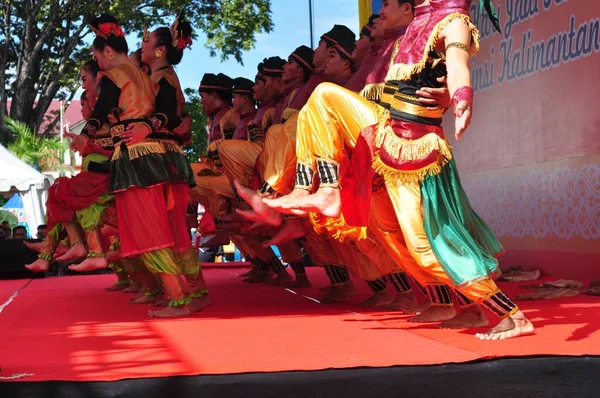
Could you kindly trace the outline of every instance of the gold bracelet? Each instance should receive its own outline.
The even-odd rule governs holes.
[[[459,42],[451,42],[453,43],[449,43],[446,47],[446,52],[449,48],[454,47],[464,50],[464,51],[469,52],[469,48],[464,44]]]

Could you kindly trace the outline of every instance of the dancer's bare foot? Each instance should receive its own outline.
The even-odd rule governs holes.
[[[259,283],[263,283],[271,279],[271,274],[267,272],[258,272],[258,273],[254,275],[243,280],[244,283],[248,283],[252,284]]]
[[[285,286],[293,282],[293,278],[292,277],[287,271],[283,271],[283,272],[276,274],[275,278],[271,279],[271,278],[266,279],[263,284],[265,285],[274,286]]]
[[[350,296],[355,296],[356,292],[354,286],[352,282],[347,283],[342,286],[345,286],[347,291]],[[329,294],[330,290],[334,289],[335,285],[330,285],[328,286],[320,289],[319,292],[324,295]]]
[[[144,296],[144,291],[142,290],[134,295],[134,296],[129,299],[129,303],[132,304],[133,302],[134,301]]]
[[[239,277],[246,278],[251,277],[257,274],[258,272],[259,271],[255,268],[252,268],[251,270],[243,274],[238,275]]]
[[[106,255],[106,258],[109,263],[113,263],[119,261],[122,257],[120,248],[117,248],[117,249],[109,251]]]
[[[116,283],[106,288],[103,290],[108,291],[121,291],[121,292],[130,287],[130,284],[122,284]]]
[[[292,209],[288,208],[284,208],[284,205],[288,205],[293,202],[304,198],[310,195],[310,191],[303,189],[295,189],[289,194],[276,199],[268,198],[264,198],[263,201],[266,205],[280,212],[290,214],[298,214],[291,211]]]
[[[168,306],[170,301],[167,297],[163,297],[161,300],[154,302],[149,305],[152,307],[164,307]]]
[[[419,323],[433,323],[442,322],[452,318],[457,314],[453,306],[433,306],[433,304],[430,308],[413,317],[407,320],[410,322]]]
[[[289,210],[299,210],[309,212],[322,214],[329,217],[339,217],[341,213],[341,196],[339,188],[324,187],[318,189],[316,193],[298,199],[281,204],[282,211]]]
[[[513,315],[502,320],[497,326],[486,332],[476,334],[476,338],[483,340],[502,340],[522,336],[529,335],[534,333],[534,326],[525,316],[521,311],[519,311]]]
[[[263,201],[263,197],[255,191],[241,185],[237,180],[233,182],[238,193],[252,209],[254,212],[249,210],[235,209],[238,214],[251,221],[264,222],[276,226],[280,225],[282,221],[281,215],[267,206]],[[254,216],[259,215],[259,218],[249,218]]]
[[[38,258],[37,260],[30,264],[25,265],[25,268],[29,269],[30,271],[37,272],[46,272],[48,271],[50,266],[50,262],[49,261],[44,259]]]
[[[168,306],[162,309],[158,310],[152,310],[148,312],[148,316],[156,318],[169,318],[189,316],[192,313],[188,305],[181,305],[183,306],[173,307]]]
[[[458,329],[479,328],[488,326],[489,322],[480,305],[476,304],[463,309],[454,317],[440,324],[439,327],[443,329]]]
[[[305,234],[304,229],[302,225],[302,221],[297,218],[291,218],[286,220],[286,221],[282,228],[269,240],[263,242],[263,247],[267,248],[273,245],[280,245],[299,238],[303,237]]]
[[[419,314],[427,310],[431,307],[431,300],[427,300],[413,308],[403,310],[403,313],[408,315],[415,314]]]
[[[132,284],[128,286],[127,285],[125,289],[121,290],[122,293],[126,293],[130,294],[132,293],[136,293],[136,294],[144,290],[143,289],[141,286],[140,286],[133,284]]]
[[[398,294],[393,302],[380,308],[383,311],[401,311],[405,313],[411,312],[418,308],[418,303],[416,299],[412,293],[404,293],[402,294]]]
[[[106,258],[102,257],[89,257],[81,263],[69,266],[68,268],[73,271],[81,272],[90,271],[94,270],[107,268],[108,262]]]
[[[73,246],[63,255],[56,257],[57,262],[58,261],[66,262],[73,261],[86,257],[88,253],[87,249],[83,243],[78,243]]]
[[[338,303],[349,302],[350,298],[353,294],[354,289],[351,283],[346,283],[342,285],[335,285],[331,286],[328,292],[322,297],[321,302],[325,304]]]
[[[142,291],[141,294],[139,294],[130,299],[129,303],[131,304],[142,305],[146,304],[148,305],[152,305],[163,300],[163,296],[162,295],[152,296],[145,295]]]
[[[296,275],[296,280],[285,287],[289,288],[308,288],[312,287],[312,285],[306,274],[302,274],[300,275]]]
[[[44,242],[35,242],[23,241],[23,244],[30,249],[39,253],[43,250],[44,244]]]
[[[380,307],[391,304],[395,300],[396,296],[390,289],[386,289],[380,292],[376,292],[370,297],[367,300],[357,305],[364,308]]]
[[[210,295],[206,294],[201,297],[197,298],[192,298],[192,300],[188,306],[190,311],[192,312],[196,312],[201,310],[207,307],[212,304],[212,299]]]

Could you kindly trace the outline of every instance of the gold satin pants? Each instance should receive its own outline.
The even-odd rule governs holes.
[[[354,148],[358,137],[362,129],[378,122],[377,111],[378,106],[374,103],[349,90],[332,83],[321,83],[314,91],[306,104],[299,113],[297,130],[296,151],[298,162],[307,165],[316,170],[316,159],[332,160],[338,163],[342,161],[345,147]]]
[[[228,140],[221,143],[219,147],[219,152],[221,161],[226,174],[232,183],[235,179],[243,186],[248,187],[252,181],[255,175],[255,166],[260,153],[264,150],[264,142],[254,142],[239,140]]]
[[[200,203],[216,217],[221,216],[229,210],[229,199],[234,198],[234,192],[230,182],[227,176],[223,174],[219,176],[195,176],[196,186],[190,189],[190,202],[195,205]]]
[[[298,113],[293,113],[284,124],[276,124],[270,127],[266,135],[264,149],[259,159],[259,168],[263,180],[267,183],[277,192],[283,195],[288,194],[292,191],[295,183],[296,161],[296,134],[298,119]]]

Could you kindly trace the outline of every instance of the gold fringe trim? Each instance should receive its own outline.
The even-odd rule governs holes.
[[[406,64],[396,64],[390,67],[385,80],[388,81],[392,80],[399,81],[407,80],[413,75],[422,71],[429,57],[429,53],[434,50],[440,34],[446,27],[449,23],[457,19],[461,19],[468,24],[471,32],[472,38],[470,49],[470,53],[473,57],[479,50],[479,42],[480,34],[476,26],[471,23],[469,16],[461,13],[454,13],[447,16],[436,25],[431,33],[425,46],[423,55],[421,59],[418,63],[412,65]]]
[[[266,132],[269,126],[273,124],[273,119],[275,112],[275,108],[268,108],[270,109],[266,110],[264,116],[263,114],[262,123],[262,128],[264,132]]]
[[[127,148],[128,150],[129,159],[131,160],[152,154],[164,154],[166,153],[165,149],[161,143],[155,142],[145,142],[141,143],[135,144]],[[112,160],[117,160],[122,157],[121,148],[119,144],[115,149]]]
[[[299,112],[299,110],[291,108],[287,108],[282,112],[281,119],[282,120],[286,120],[286,121]]]
[[[180,154],[185,155],[185,153],[182,149],[176,142],[169,140],[162,140],[160,141],[167,152],[176,152]]]
[[[404,161],[413,161],[422,159],[434,151],[439,151],[441,155],[448,159],[452,157],[450,146],[447,140],[440,138],[436,133],[429,133],[418,139],[414,140],[408,140],[397,136],[390,125],[384,128],[382,133],[378,133],[376,140],[377,149],[383,147],[388,154],[392,157]]]
[[[231,109],[227,111],[220,120],[219,123],[220,129],[222,133],[223,135],[225,130],[225,125],[229,122],[233,114],[233,110]]]
[[[225,139],[221,138],[210,143],[207,148],[207,153],[210,152],[218,150],[218,148],[221,142]]]
[[[367,227],[348,226],[343,214],[339,218],[326,217],[316,213],[310,213],[309,218],[314,230],[319,234],[326,234],[342,243],[348,241],[362,240],[367,239]]]
[[[417,170],[399,170],[389,166],[382,161],[378,155],[376,155],[373,161],[372,166],[376,173],[381,175],[388,181],[392,181],[397,184],[403,184],[420,183],[429,175],[436,175],[440,173],[445,165],[449,162],[450,158],[447,158],[442,155],[439,156],[436,162]]]
[[[385,85],[384,83],[377,83],[373,84],[368,84],[361,90],[360,95],[364,98],[368,100],[378,102],[382,97]]]

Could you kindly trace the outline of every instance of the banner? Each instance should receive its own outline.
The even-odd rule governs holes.
[[[382,0],[358,0],[359,18],[359,28],[362,28],[368,21],[370,16],[374,13],[378,13],[381,8],[382,4]]]
[[[471,15],[481,34],[481,47],[471,66],[475,98],[473,122],[461,140],[456,142],[450,138],[464,185],[473,206],[492,228],[507,249],[504,265],[522,264],[542,268],[556,274],[567,274],[575,269],[588,269],[587,277],[600,277],[600,143],[600,113],[598,109],[600,94],[600,2],[580,0],[506,0],[494,2],[500,18],[502,33],[495,32],[486,15],[482,17],[478,1],[471,6]],[[446,116],[445,127],[449,137],[453,137],[453,118],[452,114]]]

